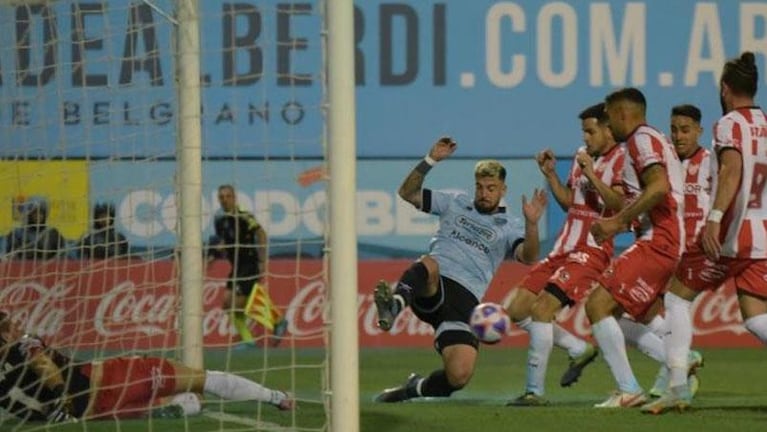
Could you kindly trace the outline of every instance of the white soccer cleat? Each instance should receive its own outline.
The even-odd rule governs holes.
[[[661,365],[655,379],[654,383],[649,392],[650,397],[655,398],[661,397],[668,389],[669,379],[669,373],[668,369],[665,365]]]
[[[645,413],[658,415],[673,410],[680,412],[682,412],[690,408],[692,401],[692,397],[689,389],[687,385],[683,385],[681,386],[673,387],[658,399],[646,404],[641,407],[641,412]]]
[[[641,406],[643,404],[647,401],[647,397],[644,392],[634,393],[630,393],[618,391],[615,391],[608,399],[601,403],[593,405],[596,408],[629,408]]]
[[[696,373],[698,368],[704,367],[704,359],[702,354],[698,351],[694,350],[690,350],[688,357],[688,376],[692,375]]]
[[[692,397],[694,397],[698,391],[700,379],[697,376],[697,370],[704,366],[704,359],[701,353],[695,350],[690,350],[688,357],[688,385]],[[655,398],[660,397],[668,391],[669,383],[669,371],[665,365],[661,365],[653,385],[649,392],[650,397]]]

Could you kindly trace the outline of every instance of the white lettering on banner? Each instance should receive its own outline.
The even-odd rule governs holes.
[[[510,41],[530,39],[536,41],[537,76],[544,85],[554,88],[561,88],[570,85],[576,80],[578,71],[578,17],[574,7],[564,2],[552,2],[544,4],[537,16],[535,34],[527,35],[526,13],[522,7],[512,2],[497,2],[487,10],[485,26],[485,70],[490,83],[501,88],[512,88],[521,84],[526,76],[527,56],[518,52],[525,44],[513,45],[520,48],[512,50]],[[604,2],[590,4],[590,16],[584,28],[588,28],[589,66],[589,82],[593,86],[645,85],[646,79],[646,7],[644,3],[630,2],[625,5],[621,25],[613,24],[611,4]],[[561,71],[555,72],[552,65],[558,63],[552,59],[555,44],[552,38],[554,26],[561,22],[562,50]],[[513,38],[502,30],[507,20],[510,24],[510,31],[519,37]],[[503,53],[511,50],[516,53],[505,58]],[[608,77],[604,78],[603,72],[607,67]]]
[[[358,194],[358,202],[357,223],[359,235],[383,235],[392,232],[394,225],[394,220],[391,209],[393,200],[390,194],[384,191],[360,191]]]
[[[575,79],[577,75],[578,59],[578,29],[576,12],[572,6],[563,2],[549,3],[542,7],[538,15],[537,24],[538,33],[537,42],[537,67],[540,80],[549,87],[560,88],[570,85]],[[552,52],[554,45],[552,34],[555,20],[561,22],[561,41],[562,49],[557,51],[562,52],[562,70],[556,73],[553,69]]]
[[[203,285],[203,292],[202,296],[203,308],[205,311],[203,318],[203,336],[209,336],[213,335],[221,337],[225,336],[228,337],[237,333],[230,322],[229,313],[221,308],[219,296],[221,290],[225,288],[225,282],[221,280],[206,280]]]
[[[295,235],[298,230],[304,228],[312,235],[319,236],[323,233],[327,207],[325,190],[318,190],[308,195],[303,202],[299,196],[284,190],[261,190],[252,195],[238,194],[238,202],[242,208],[253,212],[271,236]],[[357,229],[359,235],[384,236],[392,234],[401,235],[430,235],[436,230],[438,222],[434,217],[418,211],[398,197],[393,192],[384,190],[361,190],[356,193],[357,205]],[[175,235],[176,209],[175,197],[171,194],[164,194],[155,190],[137,190],[125,195],[119,203],[117,216],[119,225],[125,228],[130,235],[147,239],[162,235]],[[216,199],[208,200],[202,197],[203,228],[210,228],[216,209],[211,208],[210,203]]]
[[[172,317],[176,304],[176,297],[171,294],[156,296],[152,293],[137,297],[135,284],[130,280],[120,282],[104,295],[95,312],[94,325],[99,334],[110,337],[115,336],[136,333],[152,336],[162,334],[165,330],[165,325]]]
[[[263,192],[257,192],[255,200],[264,208],[273,209],[277,209],[278,213],[282,218],[278,220],[274,219],[270,215],[259,213],[257,217],[271,236],[285,235],[294,231],[298,225],[300,215],[298,211],[299,207],[299,199],[287,191],[274,190]]]
[[[707,291],[700,295],[694,302],[691,309],[691,316],[698,319],[693,319],[694,331],[694,335],[704,335],[718,333],[726,333],[743,334],[748,332],[742,324],[739,303],[737,297],[729,290],[720,288],[715,291]]]
[[[315,235],[320,235],[324,233],[327,205],[326,207],[327,196],[326,191],[321,190],[313,193],[305,200],[301,213],[304,224],[309,231],[310,232]]]
[[[395,200],[396,206],[395,212],[396,216],[396,222],[397,234],[402,235],[432,235],[438,229],[439,221],[434,217],[418,210],[398,196]]]
[[[26,324],[26,331],[35,333],[61,346],[106,346],[119,340],[140,340],[161,336],[144,342],[147,348],[164,346],[175,343],[172,338],[177,330],[178,300],[169,280],[139,282],[125,279],[115,281],[113,286],[104,286],[104,279],[100,276],[92,279],[62,278],[58,280],[11,280],[0,289],[0,308],[10,310],[14,318]],[[738,343],[749,343],[750,339],[741,323],[738,301],[730,286],[711,292],[703,292],[693,304],[692,309],[695,336],[705,341],[726,341],[731,344],[736,336]],[[290,333],[300,341],[319,340],[327,325],[327,288],[320,276],[311,276],[291,295],[286,311]],[[220,278],[205,281],[202,294],[204,311],[203,326],[205,339],[221,343],[237,333],[231,327],[227,313],[221,310],[220,301],[225,282]],[[421,341],[432,336],[433,331],[429,325],[421,321],[408,309],[400,315],[389,333],[397,337],[395,344]],[[377,316],[372,295],[367,292],[357,292],[357,321],[361,336],[371,344],[370,336],[378,336],[383,334],[376,324]],[[566,308],[557,317],[558,323],[579,336],[586,336],[591,332],[582,302],[574,308]],[[519,337],[524,335],[524,331],[513,325],[507,337]],[[508,305],[516,291],[512,291],[499,303]],[[375,346],[393,343],[388,339],[371,342]]]
[[[624,12],[622,24],[617,27],[621,30],[620,44],[616,43],[615,26],[612,18],[611,7],[609,3],[591,3],[590,11],[590,84],[597,87],[605,85],[614,86],[633,85],[640,86],[645,84],[646,64],[646,5],[642,3],[627,3]],[[609,80],[605,83],[603,76],[603,60],[608,70]],[[631,81],[626,80],[630,62],[632,77]]]
[[[149,190],[140,190],[131,192],[123,199],[118,208],[118,218],[130,233],[143,237],[152,237],[157,235],[164,231],[164,225],[156,216],[155,210],[163,201],[162,197],[159,193]],[[145,211],[143,214],[138,210],[142,210],[142,206]]]
[[[324,323],[324,301],[325,285],[323,281],[316,278],[300,289],[291,301],[285,315],[290,323],[289,332],[297,337],[315,335],[322,329],[322,323]]]
[[[685,70],[684,86],[697,86],[700,73],[710,73],[714,83],[718,83],[719,75],[725,60],[725,52],[723,44],[722,30],[720,24],[718,9],[716,3],[697,3],[695,7]],[[709,53],[708,57],[704,57],[705,52]]]
[[[524,81],[526,65],[526,57],[521,54],[514,54],[511,58],[511,67],[504,70],[505,59],[501,59],[502,47],[501,41],[509,38],[501,33],[501,25],[506,19],[510,19],[512,32],[523,33],[526,29],[525,12],[518,4],[507,2],[500,2],[495,4],[488,10],[486,18],[486,73],[488,78],[493,85],[503,88],[512,88]]]
[[[322,331],[324,321],[326,288],[324,281],[317,278],[299,289],[295,296],[291,299],[286,314],[289,324],[289,329],[291,334],[298,337],[303,337],[315,335]],[[411,336],[421,336],[434,334],[431,326],[421,321],[408,309],[399,315],[392,328],[388,333],[393,335],[404,334]],[[377,326],[377,314],[372,295],[359,293],[358,298],[358,320],[362,332],[367,335],[377,335],[383,333]]]
[[[32,280],[18,280],[0,289],[0,305],[11,305],[15,306],[10,312],[17,321],[25,323],[25,331],[45,337],[58,334],[64,325],[66,310],[61,307],[54,307],[55,303],[68,298],[75,285],[58,282],[49,288],[39,282]]]
[[[767,55],[767,33],[764,29],[767,24],[767,4],[763,2],[745,2],[741,3],[740,16],[740,51],[751,51],[758,55],[762,54],[763,56]],[[756,24],[758,20],[761,24]]]
[[[121,226],[125,227],[130,234],[145,238],[151,238],[169,231],[172,233],[176,233],[177,208],[174,194],[163,195],[159,192],[154,190],[137,190],[129,193],[120,201],[116,215]],[[210,201],[202,197],[202,225],[206,226],[211,223]],[[250,204],[250,200],[247,196],[240,203],[244,206]]]

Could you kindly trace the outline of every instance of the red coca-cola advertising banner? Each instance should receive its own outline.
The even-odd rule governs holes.
[[[42,263],[15,261],[0,263],[0,308],[9,312],[26,326],[27,331],[41,335],[52,344],[80,349],[118,349],[122,350],[168,348],[178,345],[181,316],[177,264],[173,261],[108,260],[104,261],[61,260]],[[323,330],[325,326],[327,285],[321,260],[273,260],[270,264],[267,286],[274,303],[283,310],[289,323],[288,334],[282,346],[315,347],[324,345]],[[409,346],[431,346],[432,329],[407,311],[400,316],[390,332],[384,334],[376,326],[376,316],[371,289],[379,279],[395,282],[410,262],[405,260],[359,262],[358,308],[360,343],[362,347]],[[742,327],[737,300],[732,287],[726,286],[719,290],[702,294],[693,307],[696,346],[759,346],[758,342]],[[203,284],[203,330],[206,347],[227,345],[238,338],[221,306],[229,265],[218,260],[208,266]],[[486,300],[502,303],[513,297],[514,291],[508,292],[525,273],[526,267],[516,263],[504,263],[487,294]],[[579,306],[564,311],[559,318],[562,325],[581,336],[589,337],[590,329],[583,308]],[[505,346],[523,346],[528,342],[524,332],[514,327],[500,345]],[[263,335],[264,331],[254,326],[255,333]]]

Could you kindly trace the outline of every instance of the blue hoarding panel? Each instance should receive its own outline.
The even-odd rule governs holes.
[[[580,140],[576,114],[619,86],[639,86],[648,98],[650,123],[666,131],[670,107],[683,102],[701,106],[707,127],[719,116],[717,81],[723,61],[744,49],[756,51],[759,67],[765,70],[767,3],[729,0],[622,1],[422,1],[403,2],[357,1],[355,53],[357,86],[359,157],[417,157],[423,152],[414,143],[430,142],[436,134],[449,133],[462,143],[465,157],[530,157],[544,145],[565,154]],[[67,157],[174,157],[176,113],[172,24],[145,2],[108,1],[54,2],[47,8],[2,8],[0,40],[0,129],[0,156]],[[204,154],[210,157],[322,157],[322,58],[319,3],[201,1]],[[161,10],[172,12],[172,1],[152,1]]]
[[[316,180],[317,163],[310,161],[246,161],[242,162],[206,162],[203,172],[203,215],[204,239],[212,234],[212,216],[218,208],[216,189],[221,184],[234,184],[238,192],[238,200],[242,207],[253,211],[268,233],[274,248],[287,241],[286,250],[295,251],[300,242],[315,244],[323,238],[327,202],[323,184]],[[166,247],[175,245],[176,206],[172,180],[176,169],[175,162],[136,163],[103,161],[91,163],[91,201],[110,201],[116,204],[118,228],[125,233],[131,244],[141,247]],[[360,161],[356,196],[348,198],[349,205],[357,205],[357,231],[360,243],[379,249],[381,254],[416,255],[425,251],[431,236],[436,229],[437,218],[417,211],[397,196],[397,188],[416,162],[412,160],[395,161]],[[542,184],[534,160],[502,160],[508,171],[507,182],[509,189],[506,199],[511,211],[519,215],[522,194],[530,195],[534,188]],[[473,175],[474,161],[450,160],[437,165],[426,178],[425,187],[461,189],[473,195],[474,181]],[[545,217],[540,226],[542,234],[547,231]]]

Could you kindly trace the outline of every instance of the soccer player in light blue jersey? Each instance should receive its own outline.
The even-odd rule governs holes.
[[[416,316],[433,327],[435,331],[435,347],[442,357],[443,366],[426,377],[411,373],[404,385],[385,390],[375,398],[379,402],[398,402],[417,397],[446,397],[465,386],[473,375],[478,349],[478,340],[467,324],[472,310],[482,299],[494,274],[507,254],[526,265],[536,262],[539,252],[538,222],[544,211],[547,199],[544,191],[536,189],[530,201],[523,195],[522,204],[524,222],[508,213],[501,202],[507,190],[505,168],[496,160],[484,160],[477,163],[474,171],[475,187],[473,200],[468,194],[424,189],[422,185],[426,175],[436,163],[451,156],[458,146],[451,138],[443,137],[435,143],[428,154],[408,175],[399,189],[399,195],[421,211],[439,216],[439,229],[431,241],[429,254],[420,258],[405,271],[392,292],[387,282],[382,281],[376,286],[374,295],[380,329],[387,331],[392,327],[397,316],[408,305]]]

